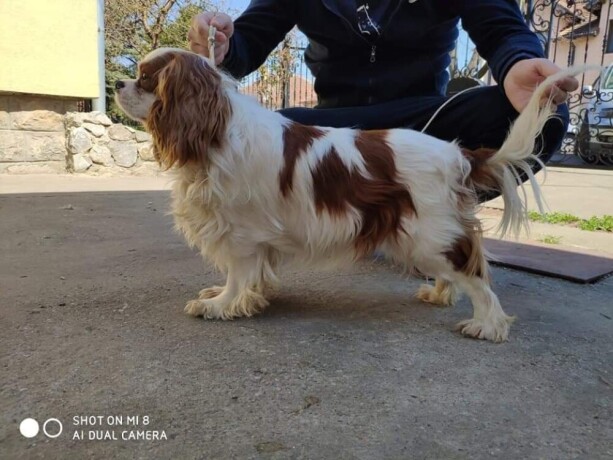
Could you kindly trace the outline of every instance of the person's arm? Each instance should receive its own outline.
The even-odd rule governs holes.
[[[247,8],[234,22],[234,33],[230,39],[228,52],[220,65],[236,78],[241,78],[252,72],[262,65],[274,48],[283,40],[285,36],[296,24],[296,8],[291,0],[252,0]]]
[[[214,58],[216,64],[221,66],[233,76],[238,79],[242,78],[262,65],[270,53],[283,39],[296,23],[296,8],[292,6],[292,0],[252,0],[247,9],[233,22],[229,15],[223,13],[203,12],[194,17],[188,35],[190,49],[194,52],[210,58],[208,46],[209,25],[216,27]]]
[[[522,16],[516,0],[451,0],[442,2],[450,6],[461,19],[462,25],[475,45],[480,56],[484,58],[488,64],[495,80],[501,85],[511,67],[520,60],[545,57],[542,45],[535,34],[529,29]]]
[[[477,48],[478,54],[487,61],[493,76],[505,93],[507,97],[517,111],[521,113],[536,86],[548,76],[560,70],[558,66],[545,58],[543,47],[535,33],[531,31],[525,22],[515,0],[451,0],[443,2],[462,20],[462,25]],[[555,103],[559,104],[565,102],[569,91],[574,91],[579,85],[575,78],[567,77],[556,84],[550,91],[550,95]]]

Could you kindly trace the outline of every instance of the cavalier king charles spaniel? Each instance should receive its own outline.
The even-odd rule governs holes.
[[[377,252],[396,262],[436,279],[434,285],[423,284],[416,293],[418,298],[431,304],[452,305],[462,290],[472,301],[474,317],[460,322],[456,328],[466,336],[498,342],[507,340],[513,317],[506,315],[490,285],[489,272],[482,241],[481,223],[476,216],[477,192],[495,190],[502,194],[505,206],[500,232],[519,231],[527,223],[525,202],[518,192],[518,173],[527,174],[538,200],[539,188],[530,167],[536,138],[556,108],[550,102],[542,103],[547,87],[559,78],[579,72],[567,69],[539,86],[529,104],[515,122],[504,145],[499,150],[481,149],[472,151],[414,130],[400,129],[366,131],[301,125],[263,107],[251,96],[239,93],[237,81],[212,66],[208,59],[185,50],[165,48],[153,51],[138,65],[138,79],[116,82],[116,100],[128,116],[143,123],[153,140],[156,157],[162,167],[176,172],[172,195],[172,211],[176,225],[189,243],[227,275],[226,285],[207,287],[185,306],[186,313],[210,319],[231,319],[255,314],[267,305],[265,288],[273,282],[281,264],[293,262],[301,267],[337,267]]]

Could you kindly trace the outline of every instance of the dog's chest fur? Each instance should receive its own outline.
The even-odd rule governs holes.
[[[184,235],[190,247],[197,247],[204,250],[203,245],[216,245],[229,230],[223,223],[222,213],[220,211],[220,201],[213,192],[209,179],[204,170],[198,170],[194,168],[182,167],[177,173],[173,187],[171,209],[174,219],[176,228]]]

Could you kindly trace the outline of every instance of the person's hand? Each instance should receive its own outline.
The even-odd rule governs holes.
[[[206,57],[213,58],[209,56],[209,47],[208,40],[209,26],[216,27],[214,59],[216,65],[219,65],[223,60],[229,49],[229,41],[234,31],[234,27],[232,19],[228,15],[221,13],[206,12],[196,15],[192,20],[192,24],[188,33],[189,44],[191,51]]]
[[[507,97],[515,109],[520,112],[525,108],[536,87],[549,76],[558,72],[561,70],[558,66],[549,60],[540,58],[533,58],[519,61],[513,65],[507,74],[503,83],[504,90]],[[574,77],[567,77],[558,81],[546,94],[546,96],[551,96],[554,103],[559,104],[565,103],[568,98],[568,93],[578,89],[579,83]]]

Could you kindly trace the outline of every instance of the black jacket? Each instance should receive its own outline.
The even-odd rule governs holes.
[[[293,26],[297,25],[309,40],[304,59],[315,78],[315,90],[318,96],[320,108],[361,106],[375,104],[409,96],[444,95],[449,78],[447,69],[450,63],[449,52],[455,47],[459,20],[477,47],[478,52],[488,63],[497,82],[501,82],[512,65],[521,59],[543,57],[543,49],[536,35],[529,30],[524,21],[515,0],[390,0],[389,14],[381,22],[381,34],[375,42],[368,41],[358,32],[355,0],[252,0],[249,6],[235,22],[235,31],[230,41],[230,49],[222,65],[234,77],[241,78],[257,69]]]

